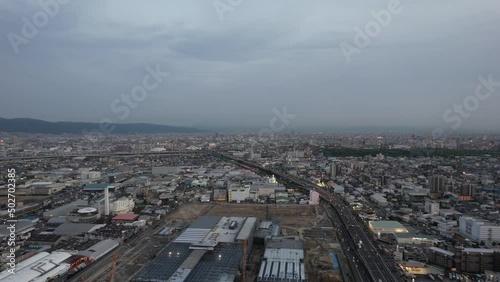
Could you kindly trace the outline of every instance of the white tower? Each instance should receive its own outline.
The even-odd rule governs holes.
[[[109,216],[109,187],[106,187],[104,193],[105,191],[104,198],[105,196],[104,210],[104,214],[107,216]]]

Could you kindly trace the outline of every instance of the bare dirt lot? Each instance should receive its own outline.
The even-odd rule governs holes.
[[[189,203],[191,204],[186,204],[181,206],[174,212],[168,215],[167,218],[168,220],[187,221],[192,221],[196,220],[199,216],[203,215],[214,206],[213,204],[203,203]]]
[[[225,203],[217,205],[207,213],[207,215],[218,216],[243,216],[256,217],[262,220],[266,218],[267,209],[267,205],[249,204],[228,204]]]

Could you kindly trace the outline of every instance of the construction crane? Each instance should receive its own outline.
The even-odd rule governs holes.
[[[119,251],[116,251],[114,255],[113,254],[112,267],[111,272],[108,278],[108,281],[111,282],[113,281],[114,276],[117,263],[119,259],[120,255]]]
[[[165,227],[170,228],[170,231],[168,233],[168,241],[170,244],[171,239],[171,236],[174,229],[173,228],[173,223],[174,219],[168,219],[167,222],[167,226]]]
[[[242,278],[242,282],[245,282],[246,280],[246,270],[247,254],[247,240],[244,240],[244,249],[243,262],[242,269],[243,267]]]

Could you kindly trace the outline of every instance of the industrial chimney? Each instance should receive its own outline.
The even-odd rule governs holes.
[[[105,216],[109,216],[109,188],[108,186],[106,187],[104,193],[105,191],[104,198],[105,196],[104,211]]]

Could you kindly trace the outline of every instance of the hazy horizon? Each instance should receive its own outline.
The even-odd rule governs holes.
[[[34,0],[0,2],[0,30],[3,35],[0,45],[2,100],[0,104],[0,116],[6,118],[31,118],[52,121],[95,122],[107,119],[115,123],[147,123],[224,130],[256,130],[267,127],[285,110],[291,117],[283,124],[279,118],[276,125],[286,131],[319,128],[412,128],[424,130],[440,127],[448,131],[499,131],[500,84],[500,38],[496,27],[500,26],[500,5],[494,0],[475,2],[459,0],[431,1],[374,1],[367,3],[347,3],[340,1],[320,1],[312,3],[299,1],[243,1],[221,14],[214,5],[217,1],[200,2],[194,1],[69,1],[58,6],[58,10],[29,39],[23,35],[24,17],[31,23],[35,14],[45,11]],[[356,26],[363,30],[374,18],[373,14],[397,4],[398,10],[365,47],[355,47]],[[494,84],[491,94],[458,120],[456,113],[449,113],[447,122],[443,117],[448,110],[474,96],[481,79],[490,77]],[[120,100],[122,94],[129,94],[156,68],[167,74],[148,83],[160,82],[147,92],[147,96],[125,110]],[[341,47],[344,42],[359,49],[347,59]],[[17,45],[11,43],[16,34]]]

